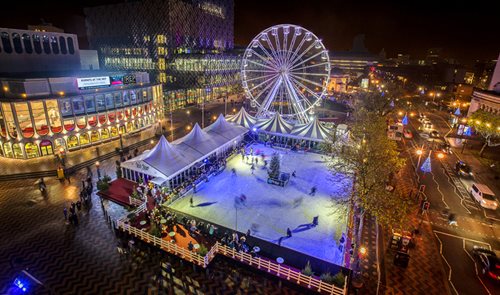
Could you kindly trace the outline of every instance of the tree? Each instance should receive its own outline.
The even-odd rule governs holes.
[[[388,226],[400,225],[410,210],[410,202],[406,197],[396,193],[389,192],[386,187],[393,177],[404,165],[404,160],[399,158],[396,143],[387,138],[385,118],[380,116],[377,112],[369,111],[362,107],[353,114],[348,140],[337,136],[332,136],[330,141],[323,146],[329,168],[333,177],[340,179],[348,177],[353,181],[351,193],[346,197],[333,196],[332,201],[336,210],[343,210],[344,217],[349,207],[353,210],[359,208],[359,216],[361,221],[364,213],[368,213],[376,218],[381,225]],[[360,227],[350,223],[351,230],[356,230],[354,237],[358,238],[361,231]]]
[[[274,179],[278,179],[280,175],[280,163],[279,156],[276,152],[272,157],[271,159],[269,171],[268,172],[269,178]]]
[[[487,145],[491,147],[500,145],[500,116],[480,109],[475,112],[468,118],[468,122],[469,126],[473,127],[478,133],[482,135],[485,141],[479,153],[481,158]]]

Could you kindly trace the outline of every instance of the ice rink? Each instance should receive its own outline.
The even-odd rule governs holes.
[[[243,161],[241,155],[237,155],[228,161],[226,169],[221,173],[199,187],[198,191],[175,201],[170,207],[217,224],[244,232],[251,228],[253,235],[269,241],[277,243],[279,238],[286,235],[287,227],[292,231],[292,237],[282,241],[281,245],[336,264],[341,264],[343,255],[338,248],[338,240],[342,233],[346,232],[346,218],[339,218],[332,206],[331,198],[347,194],[350,183],[349,179],[341,178],[333,179],[324,162],[321,155],[312,153],[303,153],[280,151],[258,144],[251,145],[255,154],[263,152],[269,165],[273,152],[280,154],[281,171],[291,173],[296,170],[296,177],[291,177],[290,182],[284,187],[268,184],[267,179],[268,175],[261,156],[257,156],[259,161],[252,176],[250,160]],[[315,227],[310,226],[314,216],[319,216],[319,225]],[[236,201],[243,193],[247,198],[243,204]],[[318,187],[314,196],[309,195],[313,186]],[[191,195],[193,199],[193,208],[189,202]],[[232,174],[232,168],[236,169],[236,175]],[[249,147],[246,153],[250,153]]]

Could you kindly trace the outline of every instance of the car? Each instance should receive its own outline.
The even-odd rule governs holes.
[[[413,138],[413,135],[411,131],[407,129],[404,129],[404,137],[408,139],[409,139]]]
[[[489,187],[484,184],[474,183],[473,183],[471,187],[470,191],[475,200],[479,202],[480,206],[487,209],[496,210],[498,206],[498,203],[495,197],[495,195]]]
[[[465,162],[458,160],[455,165],[455,170],[458,176],[463,176],[467,177],[469,176],[473,176],[473,174],[469,165],[468,166]]]
[[[479,269],[482,274],[487,276],[491,279],[497,282],[500,282],[500,261],[496,254],[492,251],[487,249],[476,246],[474,246],[473,251],[473,255],[478,265]]]
[[[433,125],[430,123],[427,123],[423,124],[422,128],[425,130],[431,130],[433,129]]]
[[[435,130],[432,130],[429,134],[430,136],[435,138],[439,137],[439,133]]]
[[[431,124],[431,123],[430,119],[426,118],[423,118],[421,122],[425,124]]]
[[[429,134],[425,133],[419,133],[419,136],[424,139],[429,139]]]
[[[451,154],[452,152],[452,150],[450,144],[446,142],[444,142],[440,144],[437,149],[442,152],[446,154]]]

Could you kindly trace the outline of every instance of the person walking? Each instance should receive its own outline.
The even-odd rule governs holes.
[[[188,247],[189,251],[192,251],[194,247],[193,243],[190,241],[189,240]]]
[[[292,233],[290,229],[291,228],[287,228],[287,236],[288,238],[292,237]]]
[[[315,216],[314,218],[313,216],[313,223],[312,221],[313,225],[314,226],[318,226],[318,222],[319,216]]]
[[[63,209],[63,212],[65,221],[69,220],[68,219],[68,211],[66,205]]]
[[[77,206],[78,211],[81,211],[82,207],[81,205],[82,205],[81,201],[79,199],[76,203],[76,208]]]
[[[193,207],[193,198],[191,195],[190,200],[190,207]]]
[[[251,174],[253,175],[254,174],[255,166],[256,165],[252,164],[251,169]]]
[[[317,189],[316,186],[313,186],[311,189],[310,193],[309,194],[309,195],[314,196],[316,192]]]
[[[295,169],[292,173],[292,176],[295,177],[296,177],[296,173]]]

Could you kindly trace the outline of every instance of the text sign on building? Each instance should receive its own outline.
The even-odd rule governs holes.
[[[95,77],[81,78],[77,78],[77,84],[79,89],[87,89],[103,87],[109,87],[110,85],[110,77],[108,76],[104,76],[100,77]]]

